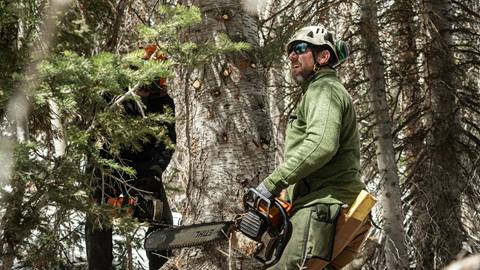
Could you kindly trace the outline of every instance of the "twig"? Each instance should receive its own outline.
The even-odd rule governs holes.
[[[124,101],[127,96],[132,95],[138,90],[141,85],[139,84],[141,83],[137,83],[133,88],[129,88],[129,91],[126,93],[122,95],[114,101],[114,105],[118,106],[120,103]]]

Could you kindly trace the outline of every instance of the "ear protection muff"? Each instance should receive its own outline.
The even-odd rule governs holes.
[[[341,40],[338,40],[335,44],[335,48],[337,53],[338,59],[337,63],[334,65],[337,66],[339,65],[347,59],[350,54],[350,50],[348,45],[345,41]]]

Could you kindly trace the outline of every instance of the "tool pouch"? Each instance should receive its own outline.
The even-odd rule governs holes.
[[[327,261],[331,261],[332,257],[335,238],[336,222],[342,207],[340,204],[319,204],[312,207],[309,230],[308,232],[307,249],[311,257],[318,258]]]

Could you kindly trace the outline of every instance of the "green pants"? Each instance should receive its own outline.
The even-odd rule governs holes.
[[[335,204],[329,205],[320,204],[297,210],[292,216],[290,220],[292,224],[292,235],[281,257],[280,261],[269,269],[272,270],[289,270],[302,269],[306,265],[306,261],[312,258],[318,258],[327,261],[331,260],[335,235],[336,221],[341,209],[341,205]],[[333,269],[328,266],[322,269]]]

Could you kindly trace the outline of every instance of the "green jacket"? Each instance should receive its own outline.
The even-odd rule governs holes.
[[[302,87],[303,95],[297,106],[296,110],[290,118],[286,132],[284,162],[278,167],[264,180],[264,184],[271,193],[277,194],[283,189],[288,187],[288,193],[295,209],[313,205],[319,203],[339,203],[351,205],[359,193],[365,186],[360,180],[360,145],[355,113],[351,97],[336,76],[336,72],[331,69],[320,70],[308,83]]]

